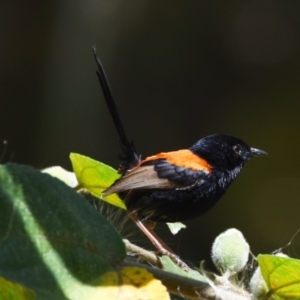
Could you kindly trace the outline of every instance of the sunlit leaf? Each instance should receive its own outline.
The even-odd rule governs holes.
[[[166,223],[166,224],[173,235],[175,235],[182,229],[186,228],[186,225],[182,223],[178,222],[174,222],[176,223]]]
[[[73,172],[68,171],[59,166],[52,166],[54,167],[49,167],[45,169],[42,170],[43,173],[46,173],[54,177],[59,179],[65,183],[69,186],[73,188],[76,188],[74,187],[78,186],[78,181],[77,181],[75,173]]]
[[[117,299],[144,300],[157,299],[162,300],[166,300],[170,299],[170,298],[165,286],[159,280],[155,279],[151,273],[144,269],[136,267],[123,267],[120,272],[113,271],[106,273],[101,279],[100,285],[106,287],[101,299],[106,299],[110,300]]]
[[[119,198],[117,194],[113,194],[102,198],[103,191],[113,184],[116,180],[120,178],[120,174],[115,170],[109,166],[85,156],[71,152],[70,156],[71,162],[78,181],[81,188],[88,190],[91,194],[98,198],[100,198],[111,204],[123,209],[126,209],[124,202]]]
[[[300,299],[300,261],[296,259],[271,255],[258,255],[258,262],[261,269],[262,276],[266,282],[269,289],[269,294],[270,294],[277,299],[294,300]]]

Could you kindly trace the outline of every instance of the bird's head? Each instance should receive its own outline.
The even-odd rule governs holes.
[[[217,169],[222,170],[232,171],[237,169],[241,169],[244,165],[251,157],[255,156],[264,155],[268,155],[265,151],[254,148],[249,147],[245,142],[238,138],[229,135],[223,134],[214,134],[205,137],[201,139],[193,145],[190,149],[191,151],[207,161],[212,167]]]

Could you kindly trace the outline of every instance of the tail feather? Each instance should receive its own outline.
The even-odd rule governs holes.
[[[98,67],[98,71],[96,71],[102,90],[106,103],[118,133],[121,143],[122,154],[120,156],[121,163],[120,161],[119,171],[121,174],[125,174],[127,170],[131,169],[136,166],[140,163],[141,159],[136,150],[133,141],[129,141],[127,137],[114,99],[112,93],[108,80],[101,62],[97,54],[95,45],[93,48],[93,53]]]

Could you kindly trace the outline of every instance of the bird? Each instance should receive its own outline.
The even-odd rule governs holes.
[[[106,74],[94,46],[93,51],[98,68],[96,72],[104,95],[105,100],[120,138],[122,152],[120,158],[119,172],[122,176],[103,192],[103,196],[117,193],[124,202],[131,218],[150,240],[160,253],[168,255],[182,266],[186,266],[178,257],[157,235],[153,229],[153,224],[157,222],[180,222],[199,217],[211,209],[217,203],[237,177],[246,163],[254,156],[268,155],[265,151],[251,147],[244,141],[231,135],[218,133],[206,136],[202,138],[189,148],[168,152],[163,152],[141,159],[135,148],[134,143],[127,138]]]
[[[111,186],[105,190],[104,195],[116,193],[121,195],[126,205],[128,211],[136,211],[138,218],[158,222],[180,222],[199,217],[208,211],[219,201],[233,181],[237,178],[243,167],[252,157],[267,154],[262,150],[249,147],[245,142],[238,138],[225,134],[212,134],[201,139],[188,149],[184,149],[176,151],[164,152],[148,157],[140,161],[137,166],[125,171],[124,175]]]

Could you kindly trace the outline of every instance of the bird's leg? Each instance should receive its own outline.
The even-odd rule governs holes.
[[[163,255],[167,255],[168,256],[177,264],[182,268],[186,270],[190,269],[189,268],[188,265],[181,260],[161,239],[154,231],[149,224],[146,224],[139,220],[135,212],[132,212],[128,214],[130,217],[134,222],[140,229],[148,238],[157,250],[157,251]]]

